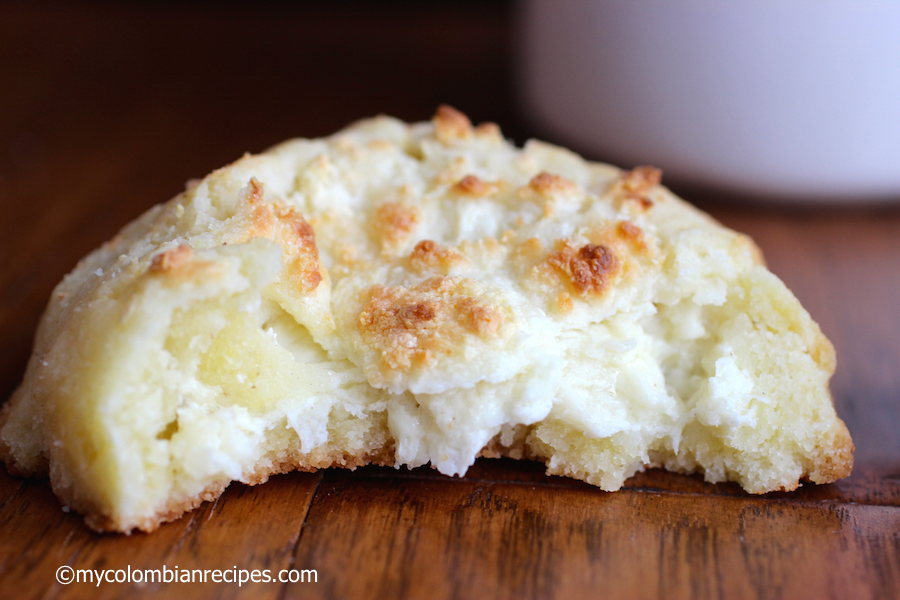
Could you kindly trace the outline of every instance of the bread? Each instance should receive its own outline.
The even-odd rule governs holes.
[[[362,121],[326,139],[290,141],[214,172],[167,203],[151,209],[79,263],[54,291],[39,327],[24,381],[2,411],[0,455],[14,474],[49,475],[55,493],[98,530],[149,530],[220,494],[231,481],[258,484],[274,473],[369,464],[415,467],[429,463],[446,475],[462,475],[480,454],[545,461],[548,473],[576,477],[611,492],[647,466],[703,475],[710,482],[734,480],[750,493],[795,489],[802,480],[828,483],[850,474],[853,448],[847,429],[835,413],[827,385],[836,363],[831,345],[788,289],[766,269],[752,240],[723,227],[661,187],[659,170],[644,166],[628,171],[586,161],[565,149],[532,140],[521,150],[504,140],[495,124],[472,126],[465,115],[443,106],[431,122],[408,125],[386,116]]]

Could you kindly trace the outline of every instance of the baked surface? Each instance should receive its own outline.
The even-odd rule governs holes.
[[[479,455],[542,459],[551,473],[579,478],[610,492],[648,465],[703,474],[708,481],[736,480],[750,493],[795,489],[803,479],[824,484],[848,475],[852,467],[853,442],[832,405],[827,383],[834,370],[834,349],[788,289],[766,269],[752,240],[726,229],[661,187],[659,171],[645,166],[629,171],[585,161],[567,150],[536,141],[515,149],[492,123],[473,127],[463,114],[443,106],[431,122],[409,125],[385,116],[362,121],[326,139],[293,140],[220,169],[142,216],[81,262],[56,288],[42,320],[24,381],[0,415],[0,453],[11,471],[26,475],[48,475],[60,500],[84,514],[92,528],[117,531],[150,530],[220,493],[233,480],[259,484],[273,473],[372,463],[413,467],[429,463],[447,475],[463,474]]]

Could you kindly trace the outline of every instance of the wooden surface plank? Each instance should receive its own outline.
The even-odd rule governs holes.
[[[148,535],[104,536],[88,531],[77,515],[64,513],[46,483],[0,474],[0,597],[47,598],[191,597],[290,598],[541,598],[609,595],[624,598],[900,598],[900,310],[900,211],[898,207],[831,210],[738,204],[729,195],[700,193],[674,186],[728,226],[753,235],[773,269],[791,288],[837,347],[838,367],[832,387],[838,413],[846,420],[857,447],[854,475],[831,486],[804,486],[798,492],[750,497],[733,484],[708,485],[699,478],[652,471],[633,477],[619,493],[607,494],[582,483],[544,475],[540,466],[529,462],[479,460],[464,478],[447,478],[429,469],[399,470],[379,468],[279,476],[256,488],[234,485],[219,499]],[[519,113],[513,76],[512,3],[274,3],[262,9],[233,3],[17,4],[0,2],[0,347],[0,396],[7,397],[21,378],[35,326],[51,289],[79,258],[149,207],[178,193],[186,180],[289,137],[324,135],[357,118],[385,112],[410,121],[427,118],[440,101],[456,105],[477,120],[495,120],[517,142],[538,134]],[[316,569],[317,583],[102,585],[55,583],[54,571],[65,564],[75,568]]]
[[[182,598],[205,598],[211,596],[233,598],[279,598],[283,594],[282,585],[275,583],[247,587],[214,583],[208,573],[206,583],[179,583],[119,584],[106,582],[98,586],[83,582],[63,585],[55,581],[55,571],[65,565],[73,569],[90,571],[151,569],[228,570],[236,568],[248,571],[268,569],[274,573],[291,568],[292,557],[322,474],[294,473],[275,477],[258,489],[234,483],[216,502],[209,502],[182,518],[162,526],[151,534],[135,533],[130,536],[97,534],[87,529],[78,515],[64,512],[44,481],[25,481],[0,510],[0,531],[4,532],[0,552],[0,589],[18,589],[17,597],[92,598],[127,598],[177,593]],[[13,479],[4,474],[0,479],[7,483]]]
[[[32,481],[17,503],[0,512],[0,528],[28,552],[25,557],[0,556],[4,583],[35,592],[34,597],[67,598],[96,597],[111,598],[176,594],[180,597],[303,598],[564,598],[592,589],[603,596],[646,598],[890,598],[900,584],[900,508],[816,500],[802,501],[789,494],[750,497],[741,493],[707,493],[701,488],[676,489],[688,478],[659,471],[645,474],[642,488],[633,480],[629,489],[610,494],[576,481],[542,475],[536,464],[482,459],[469,477],[450,479],[421,468],[410,472],[371,467],[354,472],[326,471],[320,483],[317,475],[299,474],[276,477],[258,489],[234,485],[221,499],[149,535],[120,536],[92,534],[76,516],[62,513],[46,486]],[[53,585],[53,571],[62,564],[81,569],[231,568],[233,562],[243,569],[315,569],[317,584],[168,584],[144,586],[105,583],[98,587],[87,584]],[[839,569],[822,571],[823,565],[840,565]]]
[[[591,590],[599,597],[682,598],[769,598],[792,597],[825,598],[876,598],[900,584],[900,562],[889,559],[900,555],[900,508],[821,503],[813,510],[787,499],[712,496],[704,494],[669,494],[629,490],[611,494],[580,484],[557,486],[553,491],[525,482],[457,481],[450,485],[430,478],[370,477],[330,472],[322,482],[295,560],[299,564],[322,565],[318,587],[288,590],[287,598],[381,597],[400,598],[572,598]],[[844,568],[822,573],[822,564],[842,564]]]

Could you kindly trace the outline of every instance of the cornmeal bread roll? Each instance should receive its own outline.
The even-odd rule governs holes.
[[[326,139],[293,140],[214,172],[167,203],[150,210],[85,259],[57,287],[42,319],[24,381],[1,413],[0,453],[12,473],[49,476],[55,493],[97,530],[149,530],[220,494],[231,481],[259,484],[276,472],[374,464],[414,467],[429,464],[448,475],[462,475],[479,455],[535,458],[546,463],[548,472],[578,478],[612,492],[637,471],[653,466],[702,474],[710,482],[734,480],[751,493],[795,489],[802,479],[825,484],[850,474],[853,442],[833,407],[827,384],[836,364],[831,345],[788,289],[766,269],[752,241],[721,226],[660,186],[660,171],[646,166],[627,171],[586,161],[567,150],[534,140],[516,149],[492,123],[473,127],[463,114],[442,106],[432,122],[408,125],[386,116],[360,122]]]

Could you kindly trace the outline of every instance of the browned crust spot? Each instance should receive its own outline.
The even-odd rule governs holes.
[[[619,238],[629,243],[633,249],[641,253],[647,253],[648,249],[647,242],[642,229],[630,221],[621,221],[616,227],[616,232]]]
[[[662,177],[662,171],[656,167],[650,166],[639,166],[629,171],[624,173],[621,180],[625,190],[637,194],[645,194],[653,188],[661,183]]]
[[[517,257],[525,259],[535,260],[544,252],[545,247],[542,241],[535,237],[533,237],[526,240],[517,247],[515,251]]]
[[[572,194],[578,190],[578,185],[571,181],[558,175],[543,171],[533,177],[529,182],[528,187],[542,197],[546,199],[555,199],[565,195]]]
[[[646,211],[653,206],[653,201],[647,196],[650,191],[661,183],[663,173],[660,169],[650,166],[638,166],[631,170],[624,172],[614,186],[613,193],[623,201],[632,202],[642,211]]]
[[[441,355],[449,354],[471,336],[485,339],[497,334],[504,320],[502,313],[465,292],[464,279],[456,277],[433,277],[411,288],[376,285],[368,293],[367,302],[358,319],[358,328],[365,343],[381,354],[381,364],[390,371],[407,371],[415,365],[433,366]]]
[[[464,177],[455,184],[451,191],[457,194],[472,197],[485,197],[495,193],[497,187],[495,183],[486,182],[471,174]]]
[[[574,305],[571,296],[567,293],[562,293],[557,296],[555,308],[561,314],[566,315],[571,313],[574,307]]]
[[[292,208],[288,208],[277,205],[274,208],[278,225],[278,233],[276,239],[286,251],[285,263],[282,278],[290,282],[291,286],[303,293],[313,291],[319,284],[324,279],[320,271],[318,250],[315,241],[315,235],[312,227]]]
[[[503,140],[501,129],[496,123],[490,122],[484,122],[475,127],[474,134],[478,137],[495,141],[501,141]]]
[[[193,252],[191,247],[186,244],[182,244],[176,247],[158,254],[154,256],[148,269],[151,273],[165,273],[182,267],[191,261]]]
[[[447,105],[442,104],[438,108],[432,121],[435,128],[435,135],[438,140],[443,143],[449,143],[459,139],[463,139],[472,135],[473,131],[471,122],[467,116],[461,112]]]
[[[420,272],[437,269],[446,272],[452,267],[466,261],[465,257],[454,250],[445,248],[431,240],[423,240],[417,243],[410,255],[410,265],[413,270]]]
[[[600,295],[604,292],[621,269],[622,262],[611,249],[605,245],[587,244],[576,250],[572,245],[566,243],[562,249],[552,252],[547,259],[547,263],[564,276],[581,295]]]
[[[407,241],[419,223],[420,218],[418,210],[413,206],[397,202],[385,202],[378,206],[373,217],[372,225],[373,229],[380,238],[383,250],[395,249]]]
[[[618,231],[622,238],[633,240],[640,239],[642,236],[642,230],[631,222],[629,221],[621,221],[617,227]]]
[[[323,279],[320,269],[319,255],[312,226],[298,213],[293,208],[271,203],[264,198],[263,185],[257,180],[251,177],[247,194],[238,211],[238,215],[248,223],[248,230],[232,243],[244,242],[257,237],[269,238],[279,244],[283,250],[283,269],[281,275],[281,280],[300,293],[308,293],[315,289]]]

